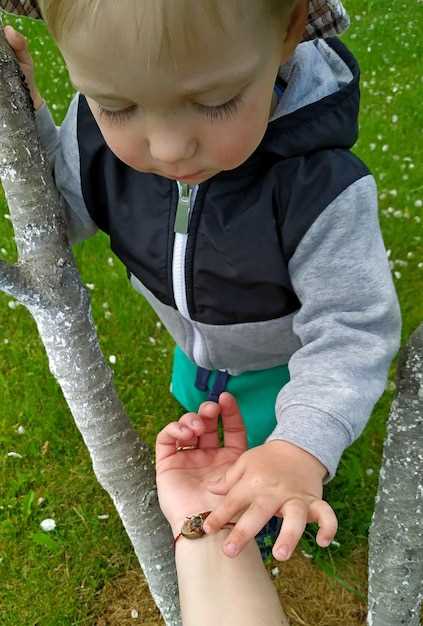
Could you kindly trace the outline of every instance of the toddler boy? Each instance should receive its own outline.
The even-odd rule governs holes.
[[[237,397],[248,433],[248,449],[218,485],[209,489],[227,496],[206,522],[213,532],[244,510],[227,541],[237,554],[275,515],[284,522],[272,552],[276,558],[289,558],[308,521],[319,522],[318,543],[327,546],[337,531],[336,516],[322,497],[322,488],[335,474],[342,452],[360,435],[385,385],[389,365],[400,343],[400,313],[379,226],[376,183],[366,166],[350,151],[358,136],[359,68],[352,54],[338,38],[303,40],[305,28],[313,38],[313,22],[325,37],[338,19],[340,31],[347,17],[338,2],[318,2],[296,1],[150,0],[100,3],[39,0],[40,9],[61,50],[77,93],[58,131],[28,72],[39,131],[54,170],[56,183],[65,200],[72,244],[102,230],[110,236],[111,247],[127,267],[129,281],[152,306],[177,343],[171,389],[185,409],[194,412],[205,398],[215,400],[225,388]],[[10,31],[6,33],[22,64],[31,64],[24,40]]]

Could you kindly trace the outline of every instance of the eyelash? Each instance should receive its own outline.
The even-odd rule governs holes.
[[[236,115],[243,100],[242,94],[239,94],[222,105],[216,106],[207,106],[199,104],[194,105],[197,109],[212,121],[227,119],[235,115]],[[117,124],[120,124],[129,119],[135,110],[136,107],[132,107],[122,111],[110,111],[97,104],[100,120],[105,117],[110,121]]]

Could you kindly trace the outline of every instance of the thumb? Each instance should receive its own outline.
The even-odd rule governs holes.
[[[212,493],[219,494],[223,494],[229,491],[227,484],[227,480],[225,475],[217,477],[213,478],[215,479],[210,479],[207,485],[207,490]]]
[[[228,492],[232,487],[235,484],[240,480],[244,472],[244,461],[242,457],[239,457],[237,461],[227,469],[227,471],[223,473],[218,473],[208,479],[207,484],[207,488],[210,492],[222,495]]]

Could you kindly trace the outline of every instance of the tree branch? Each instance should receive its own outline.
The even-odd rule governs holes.
[[[423,383],[423,323],[411,336],[407,344],[400,352],[397,378],[398,394],[392,405],[388,422],[374,515],[369,533],[369,573],[368,624],[375,626],[418,626],[420,622],[420,609],[423,596],[422,588],[423,570],[423,530],[422,517],[423,495]]]
[[[23,278],[22,277],[20,265],[11,265],[4,261],[0,260],[0,290],[11,296],[16,298],[20,301],[27,300],[31,295],[29,290],[25,286]]]

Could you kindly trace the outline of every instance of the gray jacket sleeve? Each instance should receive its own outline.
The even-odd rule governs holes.
[[[79,94],[77,93],[71,103],[63,123],[60,127],[56,127],[48,107],[45,103],[35,114],[36,123],[41,142],[45,150],[54,175],[57,188],[64,199],[69,241],[73,245],[95,234],[97,227],[91,218],[86,208],[82,193],[80,171],[80,161],[77,137],[77,114]]]
[[[277,426],[266,441],[277,439],[289,441],[317,457],[329,472],[323,484],[333,479],[343,451],[357,439],[366,425],[375,404],[385,388],[390,364],[399,347],[401,325],[400,310],[378,221],[377,190],[373,177],[369,175],[358,180],[340,194],[317,219],[304,236],[289,263],[290,278],[302,306],[294,316],[293,329],[303,345],[289,360],[290,381],[278,394],[276,405]]]

